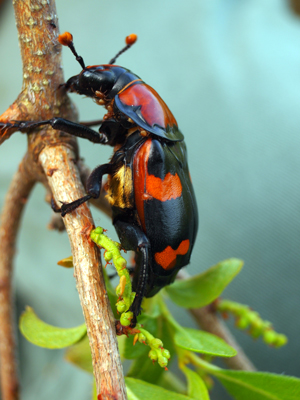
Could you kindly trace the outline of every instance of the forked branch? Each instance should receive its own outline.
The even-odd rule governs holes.
[[[64,133],[45,128],[39,131],[28,132],[28,152],[12,184],[4,207],[0,231],[1,235],[1,255],[3,262],[0,268],[0,304],[3,316],[0,332],[0,351],[3,400],[17,400],[18,396],[16,367],[14,359],[14,345],[11,318],[11,276],[14,245],[24,201],[36,181],[40,181],[49,186],[56,201],[72,201],[84,194],[77,167],[78,155],[76,140]],[[0,122],[6,123],[12,120],[46,120],[58,115],[71,120],[76,119],[76,113],[64,91],[57,88],[64,82],[61,66],[61,47],[57,41],[58,25],[54,0],[42,1],[24,0],[14,1],[14,5],[23,65],[23,89],[15,102],[0,118]],[[98,250],[89,241],[88,234],[94,222],[86,205],[70,215],[66,216],[64,220],[69,237],[74,258],[75,276],[88,332],[91,348],[97,391],[101,399],[126,399],[124,379],[115,336],[114,320],[110,309],[99,262]],[[2,132],[0,143],[7,139],[17,129],[13,128]],[[14,207],[16,212],[12,213],[10,207]],[[29,164],[32,172],[28,175]]]

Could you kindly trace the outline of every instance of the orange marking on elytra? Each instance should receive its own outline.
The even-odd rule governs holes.
[[[135,201],[138,213],[144,232],[146,232],[146,228],[144,210],[144,201],[151,201],[153,198],[163,202],[169,200],[179,198],[182,194],[182,185],[178,174],[173,175],[169,172],[165,175],[164,179],[148,174],[148,163],[152,140],[148,139],[141,147],[134,158],[134,163],[133,167],[134,173],[134,187]]]
[[[140,111],[144,119],[150,126],[154,126],[155,123],[165,129],[168,126],[177,126],[177,122],[175,118],[170,110],[166,104],[154,89],[142,81],[137,79],[137,80],[131,82],[118,93],[118,95],[122,103],[131,106],[141,106]]]
[[[134,160],[134,187],[135,201],[138,213],[144,232],[146,231],[144,211],[144,204],[145,184],[145,177],[147,173],[147,169],[149,154],[151,146],[151,141],[149,138],[141,147],[138,152]]]
[[[190,244],[190,241],[187,239],[182,241],[176,250],[172,249],[171,246],[167,246],[162,252],[157,252],[155,255],[155,260],[158,264],[162,266],[163,269],[167,270],[171,269],[175,266],[176,262],[176,259],[177,255],[184,255],[188,252]]]
[[[146,182],[146,188],[147,194],[152,196],[152,197],[161,201],[172,200],[170,199],[175,199],[181,196],[182,192],[182,187],[180,179],[177,173],[173,176],[169,171],[163,180],[153,175],[147,175]]]

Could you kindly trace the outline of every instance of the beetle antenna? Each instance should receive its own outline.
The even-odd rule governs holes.
[[[71,33],[67,32],[64,33],[59,35],[58,38],[59,43],[62,45],[69,47],[72,52],[82,68],[83,69],[85,69],[85,64],[82,57],[78,55],[78,54],[75,49],[73,42],[73,37]]]
[[[116,60],[119,56],[130,48],[137,40],[137,35],[135,34],[130,34],[130,35],[126,37],[125,42],[126,42],[126,46],[118,52],[115,56],[115,57],[110,60],[109,64],[114,64]]]

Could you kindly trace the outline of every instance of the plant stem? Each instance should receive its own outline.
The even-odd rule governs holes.
[[[119,357],[115,331],[114,319],[110,307],[104,283],[98,247],[90,242],[89,232],[93,227],[93,222],[88,208],[85,204],[71,214],[65,216],[64,221],[71,245],[74,265],[74,274],[87,328],[91,349],[94,373],[97,387],[97,393],[101,395],[103,400],[118,399],[126,399],[126,393],[121,362]],[[78,176],[78,171],[74,162],[74,154],[66,146],[57,146],[44,149],[40,155],[40,162],[48,178],[49,185],[56,201],[70,202],[83,196],[84,192]],[[68,186],[73,187],[71,192],[65,192]],[[54,170],[56,171],[51,175],[46,172]]]
[[[1,216],[0,235],[0,319],[0,331],[1,387],[3,400],[17,400],[19,397],[19,387],[17,375],[17,368],[15,356],[15,349],[13,312],[11,286],[11,282],[16,240],[20,221],[25,204],[35,182],[24,167],[27,159],[23,160],[14,176],[7,194]]]
[[[223,360],[229,368],[236,370],[255,371],[256,369],[254,365],[245,353],[225,324],[220,319],[216,314],[215,310],[209,304],[208,306],[196,309],[189,309],[189,311],[201,329],[216,335],[224,340],[232,347],[236,349],[238,353],[236,356],[229,358],[224,358]],[[178,275],[178,279],[187,279],[191,277],[185,270],[181,270]]]
[[[238,354],[235,356],[230,358],[222,359],[226,364],[230,368],[236,370],[255,371],[256,369],[252,362],[246,355],[232,334],[226,326],[218,317],[212,310],[213,309],[209,306],[198,309],[193,309],[189,310],[194,317],[199,326],[206,331],[216,335],[226,341],[229,345],[237,350]]]
[[[200,357],[195,354],[196,353],[190,352],[189,351],[188,357],[190,361],[193,365],[197,366],[204,370],[208,373],[213,374],[217,372],[217,371],[221,371],[222,369],[204,360]]]

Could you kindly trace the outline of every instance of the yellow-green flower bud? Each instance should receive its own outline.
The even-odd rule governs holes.
[[[153,361],[156,361],[158,358],[157,352],[155,350],[151,349],[148,354],[149,358]]]
[[[129,326],[133,317],[133,313],[130,311],[123,313],[120,318],[120,321],[123,326]]]

